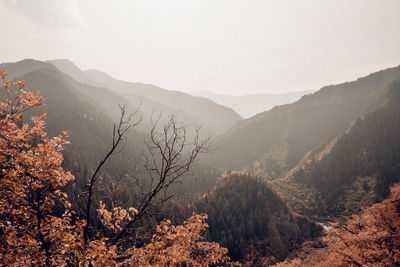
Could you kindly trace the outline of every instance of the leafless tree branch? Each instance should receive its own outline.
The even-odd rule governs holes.
[[[125,105],[119,106],[121,114],[118,124],[114,124],[113,126],[112,145],[110,149],[99,163],[92,176],[90,177],[89,182],[85,188],[87,196],[88,196],[86,206],[86,225],[84,231],[84,241],[86,245],[89,237],[90,224],[91,222],[90,215],[93,199],[94,188],[96,183],[99,172],[102,167],[120,144],[122,140],[124,140],[125,136],[129,130],[133,127],[137,126],[141,121],[141,117],[136,121],[132,123],[132,118],[140,112],[138,108],[134,113],[127,115],[126,112]]]
[[[197,161],[199,154],[205,152],[209,152],[209,139],[200,141],[199,134],[200,127],[195,129],[195,135],[192,142],[187,142],[187,128],[178,126],[175,118],[172,114],[167,122],[162,126],[159,125],[161,116],[152,121],[152,127],[150,131],[150,136],[149,140],[145,142],[148,152],[148,156],[146,157],[144,166],[150,177],[150,183],[148,191],[144,195],[137,208],[138,212],[122,229],[113,239],[112,244],[116,244],[127,233],[128,229],[144,216],[156,205],[161,205],[174,196],[173,194],[168,194],[168,189],[172,184],[182,182],[181,178],[189,171]]]

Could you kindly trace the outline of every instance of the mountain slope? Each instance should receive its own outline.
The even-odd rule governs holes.
[[[167,116],[174,113],[179,119],[187,124],[197,124],[203,126],[205,131],[213,135],[220,134],[242,118],[231,109],[215,103],[210,100],[193,96],[177,91],[166,90],[150,84],[128,82],[116,79],[100,71],[94,70],[82,71],[75,65],[71,62],[66,60],[51,60],[49,62],[61,70],[75,79],[80,80],[93,85],[105,87],[111,91],[122,96],[129,101],[133,105],[140,106],[144,116],[150,118],[153,112],[160,112]]]
[[[7,70],[10,79],[15,79],[33,71],[42,70],[52,71],[55,75],[54,77],[64,83],[66,87],[73,88],[73,90],[80,98],[92,103],[91,105],[94,109],[101,110],[113,120],[117,120],[120,115],[119,105],[126,105],[128,112],[132,112],[137,109],[129,103],[129,101],[105,88],[96,86],[92,86],[87,83],[80,82],[62,73],[57,73],[57,69],[51,64],[44,62],[31,59],[26,59],[15,63],[6,63],[0,64],[0,67]],[[57,91],[57,88],[53,89]]]
[[[239,122],[223,135],[216,144],[217,148],[216,153],[207,158],[207,162],[226,169],[237,170],[245,170],[264,175],[269,179],[274,179],[285,176],[287,172],[297,165],[307,152],[325,144],[346,130],[350,123],[364,113],[374,108],[379,104],[385,89],[391,82],[400,77],[400,67],[397,67],[374,73],[358,80],[337,85],[326,86],[314,94],[305,96],[295,103],[276,107],[269,111],[261,113],[251,118]]]
[[[196,211],[208,214],[208,222],[209,226],[208,235],[209,239],[220,243],[229,250],[229,255],[232,259],[251,262],[253,267],[258,262],[274,263],[276,259],[281,260],[292,250],[305,240],[313,238],[320,234],[321,228],[303,217],[292,214],[280,197],[270,189],[268,185],[259,178],[243,175],[234,174],[222,178],[214,190],[199,199],[194,205]]]
[[[198,92],[193,92],[192,95],[199,96],[210,99],[218,103],[231,108],[241,115],[243,118],[248,118],[257,114],[261,112],[269,110],[275,106],[280,105],[291,103],[298,100],[304,95],[312,93],[314,91],[309,91],[293,92],[281,94],[250,94],[241,96],[225,95],[204,91]]]
[[[97,82],[97,81],[92,79],[87,75],[71,61],[67,59],[57,59],[55,60],[50,60],[46,61],[46,62],[51,64],[55,66],[55,67],[79,82],[98,86],[101,86],[101,83]]]
[[[59,70],[51,64],[34,60],[25,60],[14,63],[6,63],[0,64],[0,68],[8,72],[8,78],[26,80],[27,90],[39,91],[46,98],[44,106],[38,107],[25,114],[26,119],[38,112],[47,113],[46,130],[49,136],[55,136],[61,134],[64,129],[71,132],[69,139],[70,143],[62,154],[65,156],[64,167],[76,176],[76,183],[71,190],[72,196],[81,193],[82,188],[87,184],[87,179],[91,172],[110,148],[112,139],[113,124],[119,120],[120,112],[118,105],[126,103],[127,113],[132,112],[135,108],[124,98],[104,88],[79,82]],[[149,137],[148,133],[143,133],[134,128],[129,131],[120,148],[103,167],[100,174],[105,188],[105,180],[112,181],[116,179],[124,184],[124,192],[118,196],[128,205],[135,195],[132,191],[135,185],[131,184],[133,177],[140,177],[141,182],[145,183],[148,175],[143,169],[143,154],[147,150],[144,141]],[[171,190],[190,197],[211,189],[218,175],[218,171],[200,165],[195,168],[193,173],[184,177],[185,183],[180,186],[176,186]],[[0,96],[5,98],[4,91],[0,91]],[[132,119],[137,120],[138,116]]]
[[[334,143],[330,144],[320,152],[308,155],[308,159],[302,166],[295,169],[284,179],[275,181],[274,186],[285,197],[292,208],[301,213],[319,219],[325,219],[360,212],[362,208],[367,207],[385,198],[389,192],[389,187],[400,180],[400,79],[387,86],[376,109],[362,116],[353,123],[345,133],[337,137]],[[301,193],[307,188],[307,194]]]
[[[134,102],[136,96],[141,96],[168,107],[172,109],[177,113],[184,113],[191,117],[194,121],[208,129],[212,130],[214,134],[219,134],[221,133],[237,122],[241,120],[241,117],[231,109],[215,103],[213,101],[199,97],[196,97],[177,91],[166,90],[150,84],[136,83],[129,82],[113,79],[112,80],[108,78],[102,80],[107,87],[112,89],[129,99],[133,99]],[[93,75],[93,71],[89,71],[89,75]]]
[[[38,61],[30,60],[23,60],[23,61],[12,63],[1,64],[0,68],[6,69],[11,78],[16,78],[26,80],[27,88],[31,90],[40,90],[41,94],[46,98],[45,105],[34,109],[25,116],[28,117],[32,114],[38,112],[47,113],[47,125],[46,130],[51,137],[59,134],[64,130],[69,130],[71,134],[70,138],[71,144],[67,146],[67,153],[72,153],[75,161],[83,162],[92,167],[96,164],[109,147],[112,129],[115,119],[119,117],[119,110],[118,103],[124,101],[121,97],[112,93],[105,89],[95,87],[77,82],[70,77],[61,72],[50,64]],[[131,133],[132,143],[127,143],[127,150],[130,150],[134,140],[143,140],[134,130]],[[121,155],[116,157],[120,164],[126,163],[126,169],[132,165],[125,160],[121,160]],[[132,159],[134,159],[137,153],[132,153]],[[106,104],[104,100],[106,98],[110,101]],[[98,93],[93,95],[93,91]],[[137,150],[132,148],[132,151]]]

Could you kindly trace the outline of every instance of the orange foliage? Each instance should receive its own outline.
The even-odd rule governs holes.
[[[70,172],[64,171],[61,165],[63,158],[61,152],[63,145],[69,143],[65,139],[66,135],[48,138],[44,130],[44,122],[45,114],[38,114],[27,121],[23,120],[23,112],[42,104],[44,99],[39,94],[24,90],[25,81],[18,81],[12,82],[16,87],[9,91],[10,83],[4,80],[7,76],[4,71],[0,71],[8,99],[0,103],[0,158],[1,162],[0,175],[0,220],[1,244],[0,248],[1,258],[1,264],[13,266],[75,264],[84,259],[85,251],[81,253],[82,243],[80,234],[84,221],[79,221],[73,226],[71,219],[72,214],[66,193],[59,190],[74,179]],[[54,212],[58,207],[58,213]]]
[[[64,195],[57,188],[64,186],[73,179],[72,175],[61,168],[62,157],[59,152],[62,146],[66,142],[62,137],[48,138],[43,130],[45,114],[39,114],[31,118],[31,123],[24,122],[21,113],[32,107],[42,104],[43,99],[38,95],[23,90],[24,83],[17,81],[13,83],[19,87],[13,92],[7,90],[8,96],[15,95],[14,100],[8,99],[0,104],[0,148],[1,170],[0,191],[1,241],[2,263],[7,264],[38,263],[45,259],[50,264],[54,259],[49,255],[60,248],[61,239],[54,230],[66,224],[70,216],[66,212],[61,218],[50,215],[56,201],[68,206]],[[10,88],[10,82],[4,81],[7,73],[0,71],[6,89]]]
[[[6,71],[0,71],[6,94],[10,99],[0,102],[0,266],[67,266],[91,266],[162,265],[202,266],[229,260],[226,256],[227,250],[214,243],[200,242],[200,232],[206,228],[205,215],[194,215],[182,226],[171,226],[169,221],[161,223],[151,243],[141,248],[131,248],[125,251],[118,251],[116,246],[110,244],[110,240],[100,237],[90,241],[85,245],[83,234],[86,221],[78,219],[72,211],[68,196],[62,189],[68,183],[74,180],[74,176],[62,168],[63,157],[61,153],[64,145],[68,143],[65,138],[70,134],[65,130],[62,135],[51,138],[47,136],[44,127],[45,114],[39,114],[25,122],[23,118],[23,112],[43,103],[43,99],[40,95],[24,90],[25,81],[13,81],[14,88],[10,91],[11,83],[4,80],[7,76]],[[126,210],[116,206],[110,213],[101,202],[99,210],[105,226],[115,231],[119,231],[124,220],[129,220],[139,212],[133,208]],[[124,262],[116,259],[126,258]]]
[[[205,230],[208,226],[205,222],[207,215],[193,214],[183,225],[177,226],[172,226],[169,220],[163,222],[157,227],[157,231],[149,244],[141,248],[132,248],[126,251],[131,256],[121,264],[125,266],[207,266],[217,264],[224,264],[233,266],[235,264],[229,262],[229,258],[226,255],[228,250],[219,246],[220,244],[201,241],[201,232]]]
[[[400,184],[397,184],[391,188],[391,197],[366,209],[361,215],[354,215],[343,225],[337,225],[328,232],[325,240],[328,246],[322,253],[317,251],[309,257],[302,260],[296,259],[278,264],[277,266],[319,266],[323,267],[328,266],[336,267],[343,266],[400,266]]]
[[[323,266],[400,266],[400,183],[391,188],[391,197],[366,209],[362,215],[353,215],[351,219],[344,225],[331,231],[328,237],[328,241],[331,251],[330,255],[316,265]]]
[[[6,78],[7,74],[4,70],[0,70],[1,79],[4,80]]]

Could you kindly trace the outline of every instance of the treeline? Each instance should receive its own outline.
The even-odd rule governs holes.
[[[231,170],[244,170],[273,180],[284,177],[293,168],[297,166],[309,151],[334,138],[344,131],[351,122],[380,104],[385,90],[390,83],[400,78],[400,67],[396,67],[377,72],[352,82],[348,82],[336,85],[325,86],[313,94],[304,96],[295,103],[279,106],[239,122],[221,136],[216,142],[218,149],[215,154],[207,156],[209,164]]]
[[[213,190],[196,201],[193,206],[195,211],[208,214],[208,237],[210,241],[218,242],[228,249],[228,254],[232,259],[255,264],[261,261],[273,263],[283,259],[288,253],[305,240],[314,238],[321,233],[321,228],[304,218],[293,214],[278,195],[272,191],[268,185],[260,178],[247,175],[231,174],[221,179]]]
[[[38,91],[34,93],[25,89],[25,80],[8,81],[6,71],[0,71],[2,89],[6,96],[0,103],[0,264],[6,266],[166,266],[201,266],[215,264],[234,265],[226,255],[227,250],[216,243],[202,241],[201,233],[207,228],[206,215],[194,214],[178,226],[173,226],[169,220],[161,222],[147,241],[142,240],[148,232],[140,233],[137,223],[163,205],[173,196],[168,191],[171,185],[180,182],[182,177],[191,169],[197,158],[207,144],[196,139],[190,143],[186,143],[185,130],[177,128],[173,116],[163,128],[163,134],[159,136],[157,123],[153,125],[151,133],[151,143],[146,143],[151,156],[146,166],[151,182],[137,188],[142,188],[135,206],[122,207],[112,197],[101,195],[100,184],[104,186],[115,185],[109,189],[118,193],[117,179],[113,184],[104,184],[98,172],[110,156],[114,154],[130,129],[136,124],[122,107],[120,122],[115,125],[112,133],[111,146],[93,172],[81,173],[88,176],[87,184],[78,191],[82,192],[76,198],[82,198],[84,213],[76,213],[72,207],[70,198],[64,190],[65,186],[74,181],[75,177],[62,167],[63,157],[61,152],[68,143],[69,131],[63,131],[61,135],[49,137],[45,131],[45,114],[39,113],[27,120],[24,116],[26,112],[43,104],[44,99]],[[97,231],[101,222],[103,231]]]
[[[118,122],[115,113],[119,113],[118,102],[119,98],[110,92],[108,98],[118,112],[110,113],[98,102],[105,101],[104,97],[89,98],[88,94],[94,92],[102,96],[106,90],[80,83],[67,76],[49,64],[29,60],[6,66],[13,67],[12,74],[22,80],[26,80],[28,88],[39,89],[45,104],[24,112],[24,121],[28,123],[30,118],[39,112],[46,113],[46,134],[51,137],[59,135],[64,129],[70,132],[68,139],[70,143],[65,146],[62,152],[64,159],[61,166],[66,170],[71,171],[75,178],[64,190],[68,193],[72,208],[78,215],[83,216],[85,212],[85,206],[86,196],[83,189],[88,185],[88,180],[94,172],[98,164],[111,147],[112,141],[113,124]],[[148,152],[145,143],[149,138],[149,133],[142,133],[135,130],[140,124],[127,133],[121,145],[100,169],[98,186],[93,197],[96,204],[101,199],[109,206],[115,203],[124,208],[138,205],[139,200],[143,197],[142,189],[150,184],[151,178],[144,167],[145,162],[144,158]],[[171,185],[169,192],[177,194],[176,201],[171,201],[168,207],[156,208],[153,216],[146,217],[138,224],[153,233],[156,225],[166,218],[170,219],[175,223],[183,223],[183,207],[192,201],[194,197],[211,189],[220,174],[219,170],[200,165],[193,166],[192,172],[183,175],[184,183]],[[104,228],[95,209],[91,209],[91,216],[93,221],[94,232],[105,232]],[[137,113],[131,120],[137,123],[141,118],[141,114]],[[1,90],[0,95],[3,100],[9,97],[5,90]],[[136,112],[129,104],[126,108],[127,113]],[[86,90],[86,94],[82,93]]]
[[[400,260],[399,256],[400,250],[400,185],[396,184],[391,189],[391,194],[389,198],[368,208],[361,215],[354,215],[345,222],[341,224],[334,224],[327,232],[327,236],[323,239],[326,244],[326,248],[308,251],[307,254],[302,253],[298,253],[296,257],[287,260],[275,266],[279,267],[289,266],[330,266],[334,267],[345,266],[400,266]]]
[[[367,207],[376,202],[380,201],[388,195],[390,186],[400,179],[400,140],[399,136],[400,130],[400,82],[395,82],[386,90],[383,100],[383,104],[375,110],[361,117],[351,126],[347,132],[340,136],[328,153],[320,159],[315,159],[298,170],[289,180],[277,181],[276,185],[283,194],[288,196],[289,202],[297,211],[311,217],[318,218],[336,217],[360,212],[363,207]],[[312,193],[304,198],[299,197],[302,191],[311,189]],[[298,194],[294,199],[291,194]]]

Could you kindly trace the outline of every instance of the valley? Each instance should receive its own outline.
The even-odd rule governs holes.
[[[343,217],[361,213],[367,208],[390,197],[390,188],[400,180],[400,67],[385,69],[350,82],[327,86],[292,103],[281,105],[243,120],[234,110],[207,99],[160,88],[153,85],[120,81],[98,70],[83,71],[68,60],[40,61],[28,59],[17,62],[0,64],[0,69],[6,69],[9,79],[25,80],[28,88],[39,89],[47,104],[25,112],[24,116],[28,118],[40,112],[47,114],[45,130],[50,137],[56,137],[64,130],[69,130],[68,144],[63,151],[63,167],[74,175],[75,180],[65,187],[76,216],[84,217],[87,203],[83,197],[88,180],[103,157],[114,143],[116,122],[121,118],[121,107],[131,115],[133,128],[124,136],[123,146],[101,167],[93,202],[126,208],[142,206],[146,198],[164,191],[165,197],[155,201],[150,214],[147,209],[139,210],[140,218],[128,231],[148,231],[140,239],[123,242],[138,242],[139,246],[147,244],[157,224],[168,218],[175,224],[182,224],[192,213],[207,214],[209,227],[205,235],[206,241],[215,242],[228,249],[227,256],[245,266],[271,265],[283,261],[296,262],[295,251],[303,251],[304,244],[314,244],[315,250],[309,248],[307,253],[315,256],[328,246],[320,240],[326,235],[327,224],[341,221]],[[110,235],[102,223],[99,211],[95,208],[89,214],[93,222],[90,233],[99,232]],[[159,174],[161,187],[154,186],[154,180]],[[165,187],[161,179],[173,179]],[[4,90],[2,97],[8,97]]]

